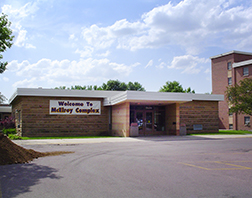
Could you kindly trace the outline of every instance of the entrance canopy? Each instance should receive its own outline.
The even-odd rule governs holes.
[[[124,92],[114,95],[105,99],[104,106],[107,106],[119,104],[125,102],[129,102],[132,104],[142,105],[147,104],[149,105],[154,104],[163,105],[171,103],[180,103],[193,101],[197,100],[204,101],[220,101],[224,100],[224,96],[223,95],[201,94],[185,93],[163,92],[153,92],[133,91],[124,91]]]

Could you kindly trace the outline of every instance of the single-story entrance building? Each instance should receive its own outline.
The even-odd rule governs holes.
[[[129,91],[107,91],[73,90],[21,88],[18,88],[11,98],[10,103],[12,106],[12,114],[15,118],[16,126],[18,134],[22,136],[92,136],[104,135],[121,136],[127,137],[132,136],[161,135],[180,135],[193,133],[214,132],[218,132],[219,119],[218,118],[218,102],[224,100],[224,95],[181,93],[157,92]]]

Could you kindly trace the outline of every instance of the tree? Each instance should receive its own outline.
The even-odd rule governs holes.
[[[12,31],[10,28],[11,23],[8,20],[6,15],[2,13],[2,16],[0,16],[0,60],[3,59],[3,55],[1,53],[5,51],[13,45],[12,41],[14,37],[13,35],[12,37]],[[0,74],[1,74],[6,70],[7,62],[0,62]],[[0,104],[3,103],[6,99],[6,97],[0,93]]]
[[[145,90],[140,83],[136,82],[132,83],[134,82],[129,82],[127,86],[127,90],[143,91],[145,91]]]
[[[11,23],[8,20],[6,15],[2,13],[2,16],[0,18],[0,53],[1,53],[5,51],[12,46],[13,43],[12,43],[14,36],[12,36],[12,30],[10,28]],[[7,62],[0,62],[0,73],[2,73],[6,70]],[[3,59],[3,56],[0,54],[0,59]]]
[[[127,84],[118,80],[110,80],[106,83],[104,83],[99,87],[96,85],[92,86],[92,85],[85,86],[75,85],[76,86],[71,86],[71,88],[67,88],[66,86],[55,87],[55,89],[64,89],[81,90],[106,90],[123,91],[130,90],[141,91],[145,91],[145,90],[140,83],[136,82],[130,82]]]
[[[130,90],[141,91],[145,91],[145,90],[140,83],[136,82],[130,82],[127,84],[123,82],[121,82],[118,80],[109,80],[106,85],[104,82],[103,84],[100,88],[102,89],[100,90],[112,90],[123,91]]]
[[[0,91],[0,104],[1,104],[6,100],[8,99],[3,95],[2,95]]]
[[[179,85],[181,84],[177,81],[172,81],[174,82],[167,81],[165,85],[162,85],[164,86],[160,88],[159,92],[175,92],[190,93],[195,93],[195,92],[193,89],[192,91],[190,87],[186,89],[183,89],[182,85]]]
[[[252,78],[245,78],[245,79],[240,81],[239,84],[234,84],[236,85],[227,87],[227,89],[225,93],[226,97],[229,102],[231,106],[230,111],[230,113],[243,113],[252,116]]]

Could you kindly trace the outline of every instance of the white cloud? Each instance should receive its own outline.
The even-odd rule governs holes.
[[[37,5],[37,2],[31,3],[30,1],[28,4],[27,2],[24,6],[17,8],[12,7],[12,5],[4,5],[2,8],[2,12],[8,15],[8,18],[12,25],[11,26],[12,31],[13,29],[13,34],[17,36],[15,37],[14,41],[14,45],[15,45],[18,47],[32,48],[36,48],[35,46],[29,43],[28,44],[27,31],[23,25],[29,25],[24,22],[25,19],[29,18],[34,14],[36,13],[39,8]]]
[[[66,83],[70,84],[75,83],[83,84],[83,82],[92,82],[104,79],[113,79],[128,76],[139,63],[137,63],[130,65],[121,64],[113,62],[105,58],[103,59],[95,59],[90,58],[86,59],[82,59],[78,61],[70,61],[66,59],[61,61],[55,60],[53,61],[49,59],[42,59],[37,62],[32,64],[27,61],[20,62],[19,64],[18,61],[11,61],[8,65],[9,71],[15,73],[16,75],[26,79],[16,82],[13,87],[24,87],[22,86],[31,87],[36,87],[40,84],[51,86],[54,84],[61,85]]]
[[[38,82],[36,78],[34,77],[35,78],[21,80],[16,82],[12,84],[12,86],[14,89],[23,87],[27,87],[31,88],[38,87],[37,81]]]
[[[108,50],[104,53],[98,54],[98,56],[104,57],[108,57],[109,56],[111,52]]]
[[[208,68],[203,72],[207,74],[210,73],[210,69]]]
[[[3,81],[8,82],[9,80],[9,78],[5,77],[3,77]]]
[[[158,65],[156,65],[156,68],[163,69],[165,67],[166,67],[167,64],[164,62],[162,62]]]
[[[83,58],[87,57],[91,57],[94,50],[92,47],[86,46],[85,45],[84,50],[80,50],[78,49],[74,52],[81,55],[79,56]]]
[[[145,67],[145,68],[150,67],[153,65],[153,60],[150,60]]]
[[[223,0],[209,1],[185,0],[175,4],[169,3],[165,5],[157,7],[142,15],[141,21],[130,22],[125,19],[117,21],[112,26],[100,27],[95,24],[89,27],[83,28],[83,38],[88,44],[96,48],[101,49],[110,48],[114,43],[117,48],[127,49],[132,51],[145,48],[158,48],[165,45],[179,45],[186,49],[188,54],[198,54],[206,46],[211,46],[213,40],[218,39],[220,40],[219,44],[220,46],[231,41],[234,36],[236,37],[235,44],[241,47],[248,46],[247,43],[252,43],[252,39],[251,35],[252,31],[252,7],[244,7],[241,5],[237,6],[234,1]]]
[[[201,66],[199,65],[207,63],[209,61],[208,59],[200,58],[190,55],[183,55],[185,56],[180,56],[174,57],[172,61],[170,66],[168,66],[168,69],[178,69],[182,70],[182,73],[199,73],[201,70]]]

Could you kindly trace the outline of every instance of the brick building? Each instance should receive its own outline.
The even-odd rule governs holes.
[[[181,135],[186,133],[218,132],[219,127],[218,110],[218,102],[224,99],[224,95],[180,93],[156,92],[126,91],[105,91],[71,90],[18,88],[10,100],[12,107],[12,113],[15,118],[16,126],[18,134],[24,136],[92,136],[103,135],[122,136],[126,137],[131,136],[160,135]]]
[[[212,71],[212,94],[225,94],[226,89],[230,85],[234,85],[238,83],[245,78],[252,78],[252,53],[237,51],[233,51],[225,53],[211,57],[210,56],[211,61]],[[219,124],[220,129],[248,130],[252,129],[250,125],[251,116],[242,114],[238,114],[234,113],[234,114],[229,113],[229,105],[226,97],[225,100],[219,102],[219,114],[220,126]]]

